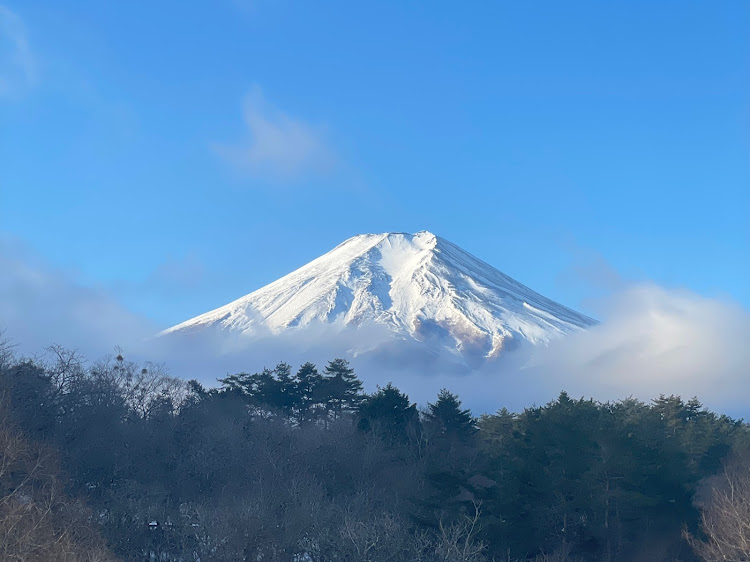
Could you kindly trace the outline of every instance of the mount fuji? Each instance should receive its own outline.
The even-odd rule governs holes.
[[[212,334],[253,345],[259,338],[325,327],[327,338],[335,338],[338,334],[375,327],[393,342],[413,344],[435,354],[447,352],[464,364],[497,357],[525,342],[539,345],[595,325],[595,320],[542,296],[450,242],[427,231],[414,234],[400,233],[366,234],[353,237],[299,269],[237,300],[161,332],[160,336]],[[358,350],[372,351],[363,344]]]

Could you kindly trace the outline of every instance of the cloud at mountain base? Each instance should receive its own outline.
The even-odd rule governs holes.
[[[593,328],[555,341],[546,347],[524,344],[512,352],[473,370],[461,366],[449,352],[439,356],[414,343],[392,340],[384,329],[338,330],[336,326],[319,326],[275,336],[265,335],[249,343],[240,336],[234,336],[231,350],[224,334],[216,334],[213,345],[201,337],[203,347],[173,342],[170,364],[175,365],[175,353],[181,346],[186,370],[210,358],[201,374],[221,368],[223,374],[240,370],[255,371],[283,360],[296,365],[309,360],[321,366],[326,360],[346,354],[370,391],[391,381],[421,405],[433,400],[443,386],[456,393],[476,412],[491,412],[503,406],[516,411],[535,403],[541,404],[553,399],[563,390],[575,397],[591,397],[602,401],[622,399],[631,396],[647,401],[663,394],[678,394],[686,398],[697,396],[709,407],[737,416],[750,415],[750,352],[745,338],[750,331],[750,314],[736,303],[701,296],[689,291],[668,289],[651,284],[638,284],[626,288],[603,301],[604,322]],[[360,351],[354,356],[350,351],[358,346]]]
[[[68,272],[52,267],[23,246],[0,239],[0,328],[18,347],[19,352],[30,355],[53,343],[79,349],[91,360],[112,352],[115,345],[122,345],[130,360],[164,362],[174,375],[198,379],[209,385],[230,372],[262,370],[284,360],[295,366],[310,360],[322,368],[327,360],[347,355],[370,391],[390,381],[409,394],[412,400],[424,405],[444,386],[459,395],[475,412],[492,411],[504,406],[513,410],[547,402],[564,389],[575,397],[615,400],[631,396],[648,400],[662,393],[698,397],[710,408],[737,416],[750,416],[750,347],[746,336],[750,333],[750,313],[736,303],[649,284],[631,284],[602,301],[602,324],[542,347],[526,345],[473,371],[460,366],[448,351],[439,355],[413,342],[394,340],[385,327],[375,326],[344,330],[338,325],[318,325],[277,335],[266,333],[249,340],[241,335],[227,336],[226,332],[174,338],[154,338],[158,329],[151,321],[124,308],[106,289],[87,287]]]
[[[662,394],[678,394],[684,397],[698,396],[706,405],[737,415],[750,415],[750,348],[747,337],[750,332],[750,313],[735,302],[705,297],[686,290],[667,289],[653,284],[637,284],[625,288],[603,302],[604,321],[597,326],[554,342],[547,347],[525,349],[512,366],[500,372],[489,365],[464,386],[470,393],[477,391],[476,402],[489,393],[498,397],[506,396],[510,406],[516,408],[531,401],[544,402],[563,390],[576,397],[592,397],[602,400],[614,400],[632,396],[646,401]]]

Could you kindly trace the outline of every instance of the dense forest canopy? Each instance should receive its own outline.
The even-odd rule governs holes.
[[[744,423],[706,410],[698,400],[662,395],[648,404],[631,398],[605,403],[560,394],[557,400],[516,413],[504,409],[477,419],[446,389],[421,409],[392,383],[369,395],[347,361],[338,358],[321,367],[308,363],[295,367],[282,362],[272,369],[226,376],[212,389],[168,375],[163,366],[130,362],[121,355],[88,365],[72,351],[53,346],[43,359],[14,358],[7,343],[0,350],[0,538],[3,560],[262,561],[270,562],[564,560],[597,561],[750,560],[750,462],[750,432]]]

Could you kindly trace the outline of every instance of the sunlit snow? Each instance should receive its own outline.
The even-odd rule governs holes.
[[[395,339],[423,342],[429,346],[446,348],[460,355],[468,353],[490,357],[496,356],[505,348],[521,342],[547,343],[558,337],[594,325],[593,320],[540,295],[448,241],[424,230],[415,234],[397,233],[357,235],[297,270],[235,301],[166,330],[162,334],[187,333],[196,334],[208,329],[246,336],[251,342],[254,335],[276,334],[323,324],[343,329],[371,325],[386,326]]]

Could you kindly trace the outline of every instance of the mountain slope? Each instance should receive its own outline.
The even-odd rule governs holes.
[[[433,347],[446,347],[460,355],[468,353],[494,357],[511,342],[545,343],[556,337],[594,325],[593,320],[540,295],[453,244],[426,231],[415,234],[393,233],[360,235],[347,240],[326,254],[274,282],[231,303],[168,329],[161,334],[198,333],[208,328],[251,336],[270,333],[276,334],[321,323],[341,328],[374,325],[384,326],[398,339],[415,340]]]

